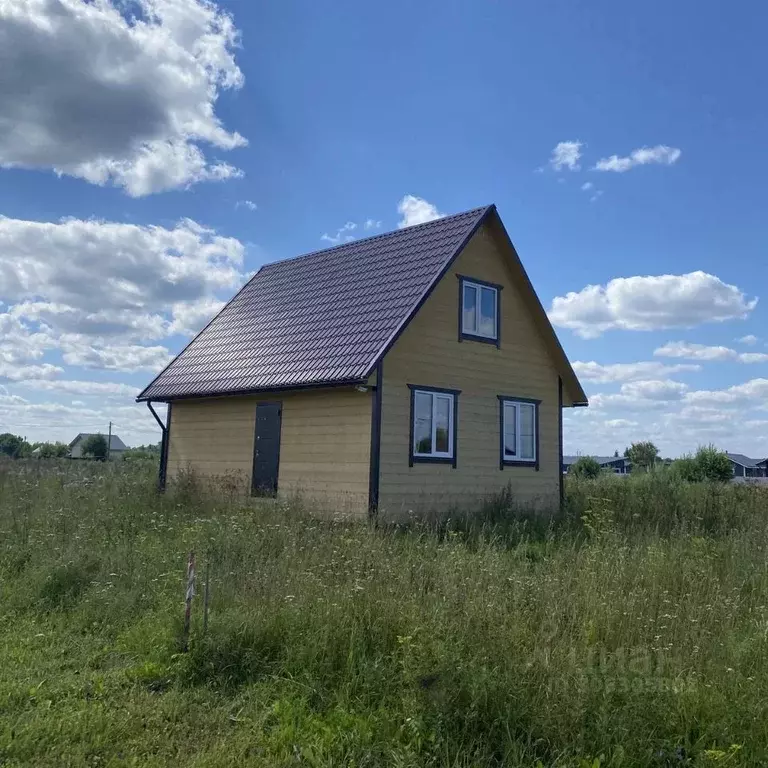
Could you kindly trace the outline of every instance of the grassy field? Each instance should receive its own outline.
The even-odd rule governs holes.
[[[220,492],[206,496],[191,483],[158,496],[152,466],[18,462],[0,465],[0,766],[542,766],[767,765],[768,756],[768,491],[740,486],[683,485],[661,475],[568,484],[568,514],[548,527],[538,521],[510,520],[503,504],[490,505],[482,524],[454,521],[438,529],[382,530],[371,526],[316,521],[289,507],[247,504]],[[201,573],[211,562],[210,628],[202,635],[202,597],[195,600],[189,653],[180,650],[186,556],[194,549]]]

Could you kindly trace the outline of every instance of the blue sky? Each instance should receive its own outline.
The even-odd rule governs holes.
[[[0,2],[0,62],[10,75],[0,86],[0,341],[0,427],[35,438],[71,439],[78,431],[104,429],[110,417],[128,444],[158,439],[154,424],[132,396],[258,265],[416,220],[495,202],[593,405],[566,418],[566,450],[604,453],[650,437],[670,456],[709,442],[756,456],[768,455],[768,393],[766,203],[768,109],[762,96],[768,55],[762,36],[768,15],[765,4],[576,2],[520,3],[482,2],[279,2],[160,0],[123,4],[30,0],[25,4]],[[402,212],[397,208],[408,195],[420,199]]]

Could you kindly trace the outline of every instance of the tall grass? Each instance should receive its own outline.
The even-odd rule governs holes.
[[[531,766],[765,765],[768,760],[767,646],[768,642],[768,498],[762,489],[683,485],[663,475],[569,483],[566,514],[548,527],[522,520],[509,499],[490,505],[474,525],[468,516],[437,527],[386,530],[369,525],[316,520],[287,505],[242,500],[223,487],[209,494],[191,479],[163,495],[156,494],[151,466],[16,463],[0,470],[0,764],[58,765],[313,766]],[[209,632],[203,637],[200,599],[196,597],[189,653],[181,653],[179,640],[187,551],[196,550],[199,568],[210,561],[212,590]]]

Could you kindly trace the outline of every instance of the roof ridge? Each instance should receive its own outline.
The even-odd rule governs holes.
[[[349,246],[353,244],[357,245],[375,240],[394,236],[405,231],[412,231],[419,228],[424,228],[462,216],[474,215],[493,207],[493,203],[447,215],[418,224],[404,227],[399,227],[395,229],[362,238],[357,238],[325,248],[308,252],[267,263],[260,266],[258,271],[274,266],[332,252]]]

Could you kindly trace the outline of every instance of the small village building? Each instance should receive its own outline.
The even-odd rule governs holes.
[[[301,496],[310,506],[340,514],[398,517],[445,505],[468,508],[507,487],[520,502],[546,509],[556,508],[562,493],[562,408],[588,404],[586,397],[493,205],[264,266],[139,396],[138,401],[168,403],[161,464],[161,483],[189,470],[200,476],[230,476],[256,495]]]

